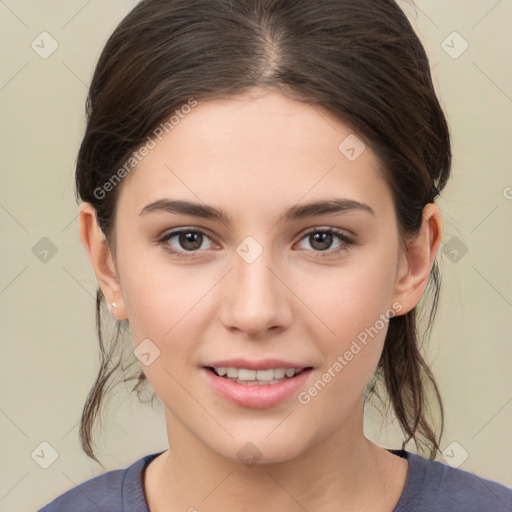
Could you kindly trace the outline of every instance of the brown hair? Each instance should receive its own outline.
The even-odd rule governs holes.
[[[76,195],[96,208],[98,222],[115,257],[115,214],[117,197],[122,183],[105,193],[105,185],[162,122],[192,98],[200,102],[240,94],[256,87],[270,88],[293,99],[321,107],[352,128],[377,155],[393,194],[401,239],[405,241],[419,231],[424,205],[433,202],[449,178],[451,165],[450,131],[433,86],[427,54],[407,18],[394,0],[142,0],[124,19],[107,41],[95,69],[86,105],[87,124],[76,165]],[[401,316],[391,318],[381,358],[367,390],[367,399],[377,393],[377,383],[383,383],[401,428],[407,437],[401,448],[412,438],[420,450],[426,447],[432,460],[436,456],[444,425],[443,406],[436,382],[420,351],[422,341],[430,333],[439,298],[440,277],[436,261],[430,275],[427,293],[433,294],[424,338],[418,335],[417,308]],[[86,401],[81,419],[80,438],[85,453],[95,460],[92,431],[108,390],[122,374],[122,382],[132,381],[140,400],[148,383],[134,354],[120,342],[128,322],[119,322],[107,348],[102,336],[104,296],[98,287],[96,316],[101,358],[99,373]],[[427,384],[432,387],[441,414],[439,436],[427,416]],[[129,351],[127,367],[124,350]]]

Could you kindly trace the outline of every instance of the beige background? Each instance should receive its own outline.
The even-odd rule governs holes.
[[[82,453],[78,438],[78,423],[84,401],[96,374],[98,359],[94,325],[95,278],[78,236],[75,203],[73,195],[74,163],[84,129],[84,102],[94,66],[107,37],[136,2],[127,0],[17,0],[0,1],[1,58],[0,91],[1,138],[0,183],[0,301],[2,340],[1,361],[0,430],[2,466],[0,482],[0,512],[21,512],[35,510],[71,487],[103,471]],[[512,388],[511,384],[512,330],[512,69],[512,2],[508,0],[425,0],[417,2],[417,11],[405,7],[430,56],[437,89],[453,132],[454,176],[439,203],[445,217],[444,253],[439,257],[444,280],[438,321],[427,354],[441,389],[446,412],[446,428],[442,447],[461,463],[465,450],[469,457],[458,467],[512,487]],[[120,393],[110,415],[110,422],[97,452],[107,469],[125,467],[141,456],[168,448],[161,407],[153,410]],[[367,408],[366,436],[387,447],[399,447],[401,437],[395,427],[383,428],[379,416]],[[43,30],[49,32],[59,45],[54,54],[43,60],[30,46]],[[57,253],[42,263],[31,250],[45,236],[56,246]],[[58,458],[46,470],[34,461],[44,441],[58,453]],[[450,34],[456,30],[470,45],[457,59],[452,55],[462,49],[463,40]]]

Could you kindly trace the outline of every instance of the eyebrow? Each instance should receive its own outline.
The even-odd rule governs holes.
[[[341,214],[352,211],[359,211],[366,212],[374,216],[376,215],[374,210],[368,205],[364,203],[350,199],[336,198],[334,199],[317,201],[304,204],[294,205],[283,212],[280,217],[280,221],[287,221],[298,220],[326,214]],[[138,215],[141,216],[153,212],[165,212],[215,220],[231,225],[232,219],[225,210],[221,208],[217,208],[204,204],[181,200],[161,199],[153,202],[145,206]]]

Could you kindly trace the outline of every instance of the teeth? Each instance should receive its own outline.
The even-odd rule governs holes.
[[[284,368],[276,368],[278,369],[274,369],[274,377],[275,379],[279,379],[284,378],[286,371]]]
[[[290,378],[294,376],[302,370],[302,368],[294,369],[289,369],[281,368],[262,370],[253,370],[241,368],[227,367],[215,367],[214,370],[217,375],[240,381],[258,381],[269,382],[278,379],[284,379],[284,377]]]
[[[266,370],[258,370],[256,373],[256,380],[260,380],[269,381],[274,379],[274,370],[272,369],[268,369]],[[243,380],[243,376],[242,378],[240,378],[240,374],[238,379]]]
[[[233,376],[236,378],[236,377],[240,380],[256,380],[256,377],[257,373],[260,374],[256,370],[240,369],[236,373],[238,374]]]

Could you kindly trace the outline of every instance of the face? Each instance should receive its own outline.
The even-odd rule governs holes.
[[[404,313],[395,293],[402,260],[392,195],[378,170],[379,162],[368,146],[363,150],[349,128],[320,109],[274,93],[254,91],[250,94],[198,104],[158,143],[122,183],[116,212],[116,264],[122,296],[121,306],[128,319],[135,346],[147,354],[142,369],[165,406],[169,432],[189,436],[220,455],[236,461],[251,442],[264,463],[290,460],[337,432],[360,412],[364,391],[379,361],[390,315]],[[233,381],[215,374],[206,367],[241,368],[249,371],[231,372]],[[271,378],[278,383],[262,385],[233,382],[237,379]],[[267,371],[274,368],[303,370],[292,378]],[[202,210],[172,204],[168,201],[196,203]],[[315,202],[331,202],[329,207],[303,208]]]

